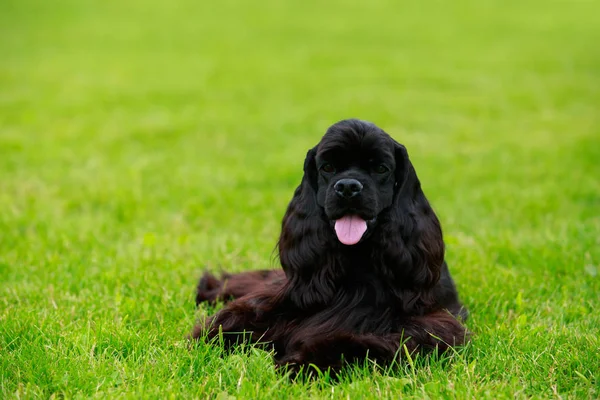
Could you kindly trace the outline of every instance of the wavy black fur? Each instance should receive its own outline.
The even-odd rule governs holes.
[[[276,364],[298,367],[313,364],[322,369],[330,367],[336,372],[344,363],[369,358],[383,364],[391,363],[403,353],[398,351],[403,343],[409,351],[445,350],[465,342],[467,333],[460,320],[466,319],[467,314],[461,303],[444,259],[444,245],[440,223],[424,194],[406,149],[374,124],[358,120],[344,120],[330,127],[318,145],[308,151],[304,165],[304,176],[285,213],[278,245],[282,271],[256,271],[224,276],[219,279],[207,273],[198,285],[197,302],[234,299],[205,323],[194,327],[192,338],[215,338],[221,328],[226,345],[234,345],[242,340],[265,343],[274,349]],[[339,241],[333,229],[333,221],[350,212],[368,221],[368,229],[359,243],[348,247]],[[333,186],[341,178],[357,179],[365,186],[360,195],[350,201],[336,196]],[[388,170],[382,173],[373,169],[383,164]]]

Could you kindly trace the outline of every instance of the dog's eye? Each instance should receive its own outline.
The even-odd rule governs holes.
[[[374,169],[375,172],[379,174],[383,174],[389,171],[389,170],[385,165],[381,164],[378,164]]]
[[[333,173],[335,172],[335,168],[332,164],[326,163],[321,166],[321,170],[326,173]]]

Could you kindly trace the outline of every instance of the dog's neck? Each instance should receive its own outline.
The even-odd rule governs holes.
[[[285,295],[299,308],[303,310],[311,310],[335,307],[339,303],[350,303],[360,297],[362,306],[387,307],[405,311],[428,297],[429,290],[418,291],[408,282],[399,281],[403,275],[398,276],[393,272],[398,270],[391,265],[383,264],[386,257],[381,254],[382,249],[374,245],[369,241],[353,246],[336,245],[334,249],[329,250],[320,267],[314,268],[301,274],[294,274],[288,275],[288,283],[284,289]]]

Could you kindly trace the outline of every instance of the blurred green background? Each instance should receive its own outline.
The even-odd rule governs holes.
[[[0,397],[96,396],[127,397],[398,397],[598,397],[599,364],[600,162],[600,6],[594,1],[369,1],[176,1],[4,0],[0,6],[0,341]],[[238,271],[278,266],[272,255],[284,209],[301,177],[304,156],[332,123],[350,116],[373,121],[407,147],[428,196],[444,225],[450,267],[472,316],[467,325],[476,333],[472,346],[449,366],[433,362],[413,370],[382,375],[365,368],[357,377],[334,387],[325,382],[289,384],[274,372],[268,355],[259,352],[222,359],[218,350],[208,347],[189,353],[182,339],[194,322],[193,289],[203,269]]]

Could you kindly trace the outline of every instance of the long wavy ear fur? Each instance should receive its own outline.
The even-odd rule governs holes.
[[[319,232],[322,228],[319,223],[320,219],[317,214],[321,212],[317,203],[316,195],[317,185],[317,172],[315,160],[316,152],[316,147],[308,151],[304,165],[304,175],[300,184],[296,189],[282,221],[282,229],[278,245],[280,261],[288,279],[299,274],[308,274],[313,266],[317,264],[322,253],[322,244],[317,239]]]
[[[317,171],[315,159],[316,147],[308,151],[304,166],[304,175],[300,184],[295,191],[292,199],[288,206],[282,222],[282,229],[278,244],[280,262],[288,279],[288,294],[291,301],[301,308],[308,308],[315,304],[325,302],[332,294],[331,281],[326,274],[333,272],[319,266],[327,265],[327,256],[330,252],[328,248],[331,234],[322,209],[317,203]]]
[[[428,288],[433,286],[439,279],[444,259],[444,245],[441,227],[438,219],[423,192],[414,168],[410,161],[405,147],[395,142],[396,176],[396,191],[393,204],[389,214],[389,220],[384,229],[386,233],[382,236],[384,244],[383,256],[387,265],[395,265],[394,274],[399,283],[406,288]]]

